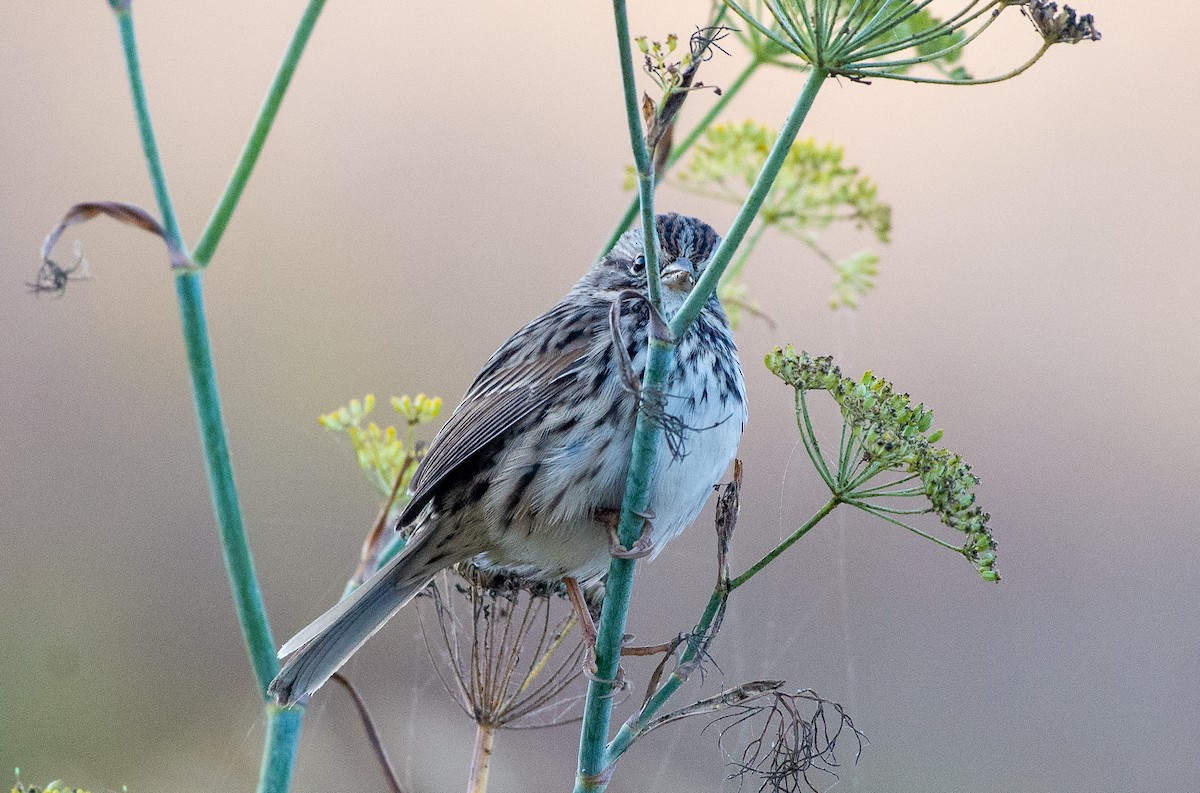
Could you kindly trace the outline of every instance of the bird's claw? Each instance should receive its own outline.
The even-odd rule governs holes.
[[[614,679],[600,678],[593,661],[590,661],[585,664],[582,675],[591,681],[611,687],[614,692],[624,690],[629,687],[629,682],[625,675],[623,667],[618,665]]]
[[[656,516],[650,509],[643,512],[633,512],[637,516],[642,518],[644,522],[642,530],[638,538],[631,547],[626,547],[621,544],[616,526],[609,524],[610,548],[610,553],[613,557],[623,559],[638,559],[651,555],[655,550],[652,540],[653,526],[652,519]]]

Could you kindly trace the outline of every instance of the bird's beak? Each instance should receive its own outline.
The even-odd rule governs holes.
[[[696,273],[692,262],[687,257],[680,257],[661,271],[661,282],[670,288],[680,291],[690,291],[694,285]]]

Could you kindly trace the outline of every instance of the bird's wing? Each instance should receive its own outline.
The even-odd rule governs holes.
[[[593,351],[605,349],[593,344],[596,332],[607,327],[604,323],[606,306],[561,303],[516,333],[494,353],[446,424],[432,442],[410,485],[411,498],[400,516],[398,525],[406,525],[414,520],[442,482],[461,465],[531,412],[559,397],[573,381]]]

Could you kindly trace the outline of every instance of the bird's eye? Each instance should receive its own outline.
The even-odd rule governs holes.
[[[646,267],[646,261],[644,255],[638,255],[632,263],[630,267],[631,272],[635,274],[642,273]]]

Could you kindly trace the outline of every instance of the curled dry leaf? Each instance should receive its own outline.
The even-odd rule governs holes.
[[[163,240],[167,247],[172,268],[189,268],[195,266],[185,250],[168,238],[161,224],[152,216],[140,207],[120,202],[83,202],[71,207],[60,222],[47,236],[41,249],[42,263],[34,283],[28,285],[34,293],[47,291],[60,294],[64,291],[70,275],[79,265],[65,269],[49,256],[57,242],[67,228],[83,223],[95,217],[102,215],[151,233]]]

